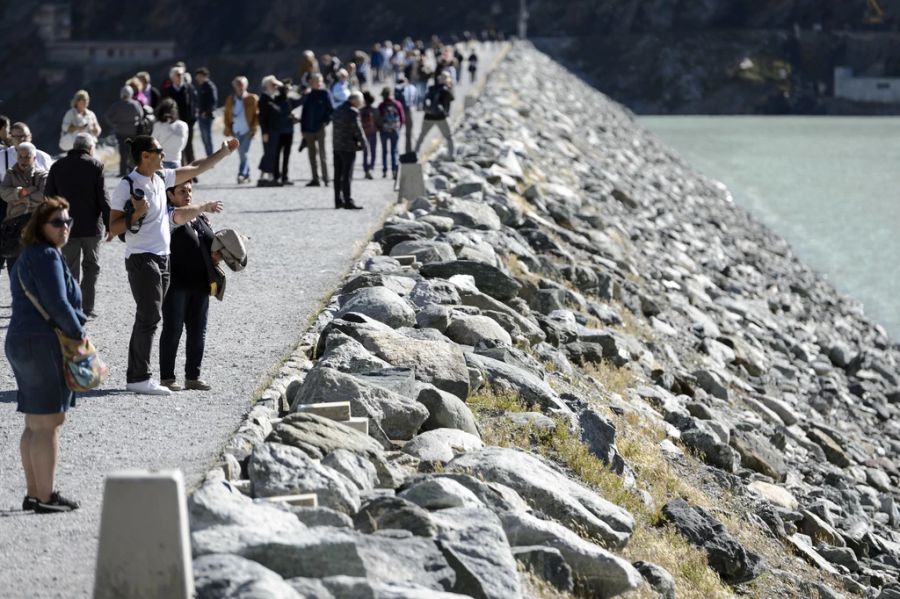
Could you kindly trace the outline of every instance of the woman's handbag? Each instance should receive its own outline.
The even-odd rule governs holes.
[[[31,217],[31,213],[27,213],[5,220],[0,225],[0,255],[5,258],[15,257],[18,253],[21,247],[20,242],[22,231]]]
[[[34,294],[28,290],[19,271],[19,282],[24,292],[35,308],[54,330],[58,338],[63,358],[63,370],[64,378],[69,389],[74,392],[83,392],[99,387],[107,379],[109,372],[107,365],[103,362],[94,346],[87,336],[83,339],[73,339],[66,336],[52,321]]]

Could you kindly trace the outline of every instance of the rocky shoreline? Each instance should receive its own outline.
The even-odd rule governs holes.
[[[898,507],[898,351],[884,331],[793,257],[786,243],[731,204],[726,188],[697,174],[635,124],[631,115],[526,44],[518,44],[498,68],[456,134],[461,154],[455,162],[430,162],[427,196],[396,208],[353,271],[225,448],[223,460],[189,499],[197,597],[612,597],[838,596],[900,597],[900,511]]]

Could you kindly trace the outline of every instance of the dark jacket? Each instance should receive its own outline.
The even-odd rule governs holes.
[[[144,93],[148,100],[152,108],[155,109],[159,104],[161,97],[159,90],[151,85],[148,92],[145,88]]]
[[[78,339],[85,337],[83,325],[87,320],[82,311],[82,298],[80,289],[66,266],[60,251],[47,244],[36,244],[25,247],[16,261],[10,274],[10,284],[12,300],[12,312],[7,332],[7,338],[22,335],[45,335],[55,340],[53,329],[43,318],[25,294],[19,281],[19,272],[29,292],[34,294],[55,325],[68,337]]]
[[[358,109],[352,106],[350,102],[346,102],[333,112],[333,152],[355,152],[367,147],[366,137],[362,128]]]
[[[323,89],[311,90],[303,99],[303,106],[300,123],[301,123],[301,132],[306,133],[315,133],[325,126],[331,121],[334,110],[331,101],[329,93]]]
[[[104,120],[114,131],[117,136],[132,136],[136,134],[138,123],[145,113],[140,103],[135,100],[127,100],[121,99],[111,104],[104,114]]]
[[[208,293],[210,289],[210,283],[215,281],[215,270],[211,256],[211,246],[215,235],[208,220],[203,214],[188,223],[174,228],[171,235],[170,250],[171,285],[175,288],[202,291]]]
[[[280,107],[272,96],[266,93],[261,93],[259,99],[259,122],[261,133],[270,135],[279,133],[279,123],[281,115]]]
[[[218,95],[217,88],[211,80],[208,80],[198,87],[198,117],[212,118],[213,112],[218,107]]]
[[[449,116],[451,103],[454,99],[453,94],[447,86],[440,84],[435,84],[428,88],[425,99],[425,120],[444,120]],[[442,113],[434,113],[429,110],[429,104],[437,99],[437,104],[444,108]]]
[[[102,232],[101,223],[109,223],[109,198],[104,185],[103,163],[89,155],[86,150],[74,149],[68,152],[66,156],[53,164],[50,169],[45,187],[45,196],[61,196],[68,199],[70,216],[75,220],[70,235],[74,238],[99,236]]]
[[[172,85],[165,87],[162,92],[163,97],[170,97],[175,101],[178,107],[179,114],[179,118],[189,124],[196,122],[198,115],[198,97],[196,89],[192,84],[185,83],[179,89]]]

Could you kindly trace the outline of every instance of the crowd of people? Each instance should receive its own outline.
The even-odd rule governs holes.
[[[449,160],[453,158],[452,134],[447,123],[455,85],[466,65],[473,80],[477,77],[478,57],[474,49],[464,56],[461,45],[443,46],[436,37],[428,45],[408,40],[375,44],[369,53],[357,50],[345,64],[333,52],[318,59],[311,50],[302,54],[298,83],[270,74],[261,79],[259,95],[250,91],[246,76],[233,77],[230,92],[222,102],[209,70],[201,67],[190,74],[183,62],[174,64],[158,90],[145,70],[128,79],[100,120],[90,108],[89,91],[77,90],[61,123],[59,147],[66,154],[57,160],[35,146],[29,126],[0,115],[0,154],[3,158],[0,199],[0,268],[5,260],[11,285],[12,311],[4,348],[16,379],[18,410],[26,415],[20,448],[27,489],[22,508],[43,514],[77,509],[77,502],[60,494],[54,486],[60,428],[76,399],[65,380],[58,334],[71,339],[85,339],[87,321],[98,317],[96,295],[102,240],[123,239],[127,278],[136,307],[128,350],[126,389],[137,394],[164,395],[183,389],[209,390],[211,385],[200,378],[210,295],[221,299],[225,281],[220,262],[238,271],[246,264],[246,249],[239,234],[230,230],[215,232],[205,214],[222,212],[222,202],[192,204],[193,186],[198,177],[235,151],[239,153],[237,184],[250,183],[249,149],[258,132],[263,146],[257,186],[292,185],[288,172],[295,127],[300,126],[300,150],[308,152],[311,174],[308,186],[334,185],[335,209],[361,209],[352,194],[351,182],[357,153],[363,151],[365,177],[372,179],[380,140],[382,176],[397,178],[401,138],[405,140],[405,153],[413,152],[413,111],[425,112],[415,149],[417,153],[430,129],[437,126],[448,142]],[[110,195],[104,182],[104,165],[94,156],[105,125],[117,139],[120,180]],[[221,102],[226,140],[213,152],[212,122]],[[185,384],[179,384],[175,374],[176,352],[186,330]],[[151,351],[160,322],[158,383],[151,375]],[[198,124],[205,158],[193,156],[194,124]],[[326,127],[331,126],[333,183],[326,160]]]

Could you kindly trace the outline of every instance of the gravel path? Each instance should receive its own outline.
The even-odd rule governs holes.
[[[353,197],[366,209],[359,211],[334,211],[332,188],[304,188],[309,175],[307,154],[298,154],[294,143],[290,171],[295,187],[261,188],[235,185],[238,155],[229,157],[195,186],[195,203],[221,199],[227,210],[211,217],[215,228],[232,227],[249,236],[250,263],[246,271],[230,274],[225,302],[211,301],[207,345],[202,376],[215,387],[211,392],[179,392],[168,398],[137,396],[124,392],[127,346],[135,308],[124,269],[123,244],[117,241],[103,245],[97,305],[100,318],[87,324],[91,337],[112,369],[105,390],[80,397],[63,430],[57,481],[59,489],[82,502],[81,510],[65,515],[37,516],[19,511],[25,487],[17,448],[23,420],[15,411],[15,381],[7,361],[0,358],[0,564],[0,597],[88,597],[92,590],[103,483],[106,473],[126,469],[182,469],[190,487],[211,467],[230,433],[234,431],[269,372],[294,346],[322,300],[333,291],[358,249],[368,240],[387,206],[396,198],[390,179],[363,180],[361,167],[357,166]],[[5,337],[10,302],[6,270],[0,276],[0,329]],[[250,152],[251,167],[258,165],[261,149],[257,136]],[[496,53],[487,49],[481,56],[482,73],[495,60]],[[460,110],[469,85],[463,83],[457,91],[456,110]],[[183,344],[176,372],[183,373]],[[154,377],[158,377],[157,356],[153,353]],[[108,188],[117,184],[117,178],[107,178]]]

